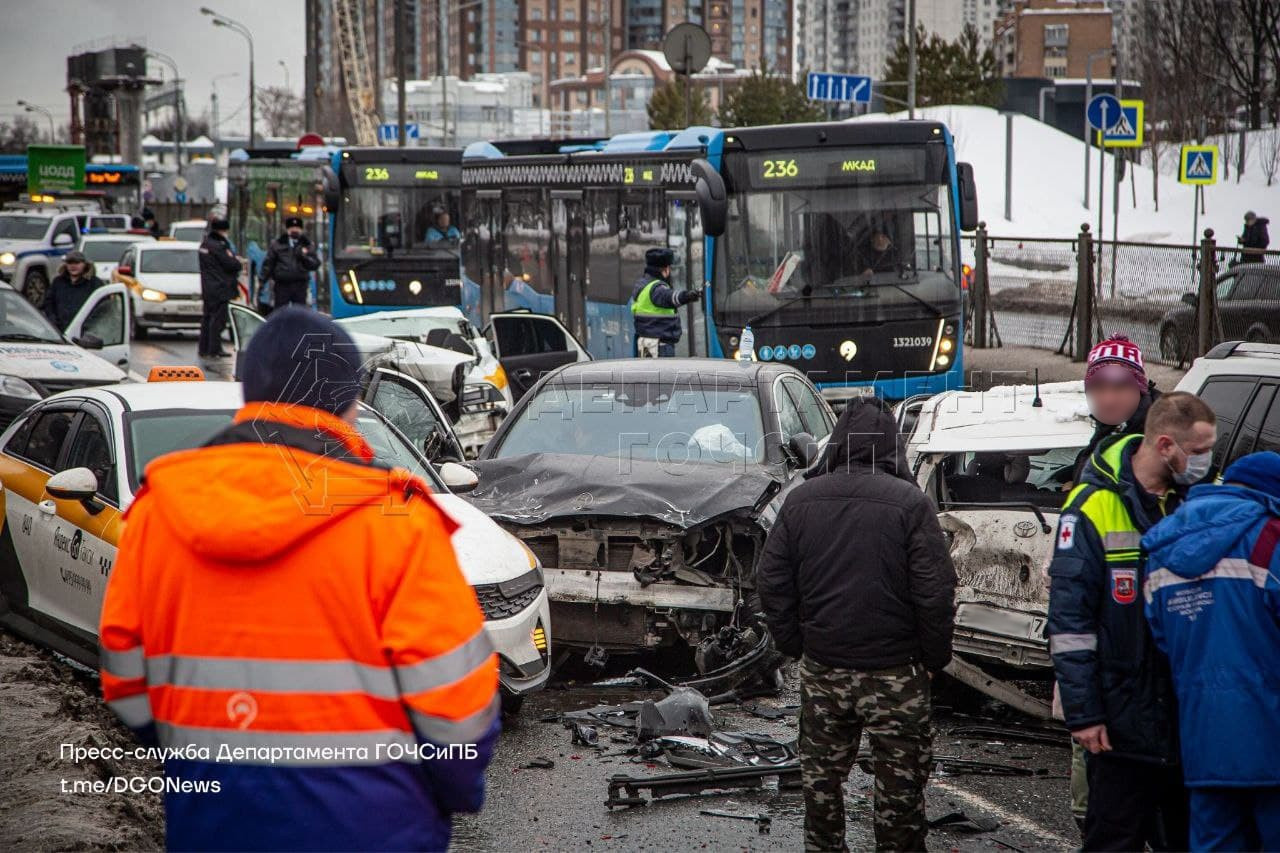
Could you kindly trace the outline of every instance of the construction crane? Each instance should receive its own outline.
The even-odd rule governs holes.
[[[378,119],[375,109],[376,100],[372,74],[367,59],[365,48],[366,44],[361,10],[358,5],[362,0],[332,0],[333,15],[347,100],[354,126],[357,143],[363,146],[378,145]]]

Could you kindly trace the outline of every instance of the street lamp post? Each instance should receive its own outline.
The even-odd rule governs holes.
[[[48,109],[21,99],[19,99],[16,104],[23,107],[26,112],[31,113],[40,113],[49,121],[50,143],[55,142],[56,134],[54,122],[52,114]]]
[[[240,72],[230,72],[214,76],[211,80],[211,85],[212,129],[215,139],[220,138],[219,98],[216,86],[218,81],[222,79],[238,77]]]
[[[145,49],[145,55],[167,65],[173,73],[174,83],[175,126],[174,139],[174,151],[177,172],[178,176],[183,174],[182,152],[182,140],[186,131],[186,124],[181,91],[181,82],[175,61],[168,55],[149,49]],[[143,49],[139,46],[135,45],[139,49]]]
[[[227,28],[241,35],[246,39],[249,49],[249,149],[255,147],[256,143],[255,121],[256,115],[255,102],[256,96],[254,50],[254,44],[252,35],[248,27],[241,23],[218,13],[207,7],[201,7],[200,13],[207,16],[211,16],[213,25]]]

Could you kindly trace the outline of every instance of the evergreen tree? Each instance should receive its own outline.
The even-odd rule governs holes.
[[[917,30],[917,67],[916,88],[917,106],[944,105],[976,105],[998,107],[1003,97],[1003,87],[994,50],[992,46],[983,47],[977,30],[971,25],[967,25],[955,42],[948,42],[936,34],[928,34],[922,26]],[[908,45],[905,39],[899,42],[885,69],[885,81],[904,81],[908,79]],[[892,89],[892,96],[899,100],[905,99],[906,87],[899,86]]]
[[[646,107],[648,115],[650,128],[656,130],[667,130],[682,129],[691,125],[710,125],[713,117],[705,89],[696,86],[692,87],[691,109],[688,113],[689,121],[686,117],[685,81],[678,76],[672,80],[656,88]]]
[[[739,127],[819,121],[824,118],[824,111],[820,106],[809,100],[803,87],[786,77],[772,75],[766,64],[762,66],[727,93],[721,105],[719,117],[722,127]]]

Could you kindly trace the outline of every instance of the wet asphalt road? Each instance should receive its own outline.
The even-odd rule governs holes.
[[[150,369],[156,366],[201,366],[209,379],[232,379],[233,358],[206,360],[199,359],[196,353],[198,336],[196,332],[151,332],[146,339],[134,339],[131,344],[132,363],[131,369],[145,379]],[[231,352],[230,341],[223,341],[224,350]]]
[[[610,777],[615,774],[656,775],[677,770],[625,754],[633,741],[621,736],[616,743],[606,728],[600,727],[600,749],[572,745],[570,732],[559,723],[541,720],[562,711],[662,696],[663,692],[556,686],[530,697],[517,718],[504,720],[504,731],[488,776],[488,801],[482,814],[457,817],[453,849],[506,851],[540,849],[795,850],[803,848],[803,802],[799,791],[778,791],[773,779],[761,790],[673,797],[641,807],[609,809],[604,805]],[[1000,821],[999,828],[982,834],[953,829],[931,829],[930,850],[1071,850],[1080,842],[1068,810],[1069,749],[1064,731],[1060,747],[949,736],[947,732],[958,725],[989,722],[990,705],[979,720],[942,709],[937,718],[934,754],[998,762],[1031,769],[1035,776],[933,775],[926,794],[929,818],[957,811]],[[871,824],[872,778],[855,769],[845,790],[850,849],[874,848]],[[716,729],[760,733],[785,741],[796,738],[796,717],[767,720],[744,711],[741,706],[712,707]],[[751,821],[700,815],[702,808],[751,815],[763,812],[772,818],[771,834],[760,834]],[[790,690],[781,696],[749,700],[746,704],[778,708],[798,703],[793,666],[788,668]],[[555,762],[552,769],[529,769],[525,765],[542,757]]]

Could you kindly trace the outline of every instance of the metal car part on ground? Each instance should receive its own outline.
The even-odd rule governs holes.
[[[0,511],[0,623],[89,666],[96,664],[97,631],[104,592],[114,562],[125,511],[137,493],[146,464],[162,453],[199,446],[229,424],[244,400],[238,383],[174,381],[126,384],[61,392],[34,405],[0,435]],[[486,629],[498,653],[504,708],[515,710],[526,692],[542,688],[550,674],[550,614],[541,569],[531,552],[474,507],[448,492],[449,464],[435,468],[388,419],[364,404],[356,422],[380,464],[408,468],[427,480],[441,505],[459,525],[452,541],[464,576],[473,588],[486,619]]]
[[[1015,671],[1020,677],[1049,678],[1052,672],[1044,630],[1048,605],[1047,567],[1053,555],[1057,522],[1078,453],[1087,445],[1094,430],[1082,381],[1039,385],[1000,386],[984,392],[945,392],[922,402],[907,444],[909,465],[918,483],[939,508],[939,522],[947,539],[957,574],[953,675],[971,686],[1031,714],[1048,717],[1047,704],[997,677]]]
[[[468,498],[528,544],[545,567],[559,645],[587,651],[590,661],[602,664],[605,654],[684,646],[694,651],[700,676],[713,678],[720,669],[757,675],[760,666],[734,667],[739,660],[756,660],[761,667],[778,658],[766,631],[756,618],[755,567],[785,490],[813,460],[815,436],[827,436],[835,416],[806,377],[786,365],[703,359],[630,360],[575,362],[553,370],[525,395],[474,464],[481,484]],[[736,686],[731,683],[707,689],[713,693]]]

